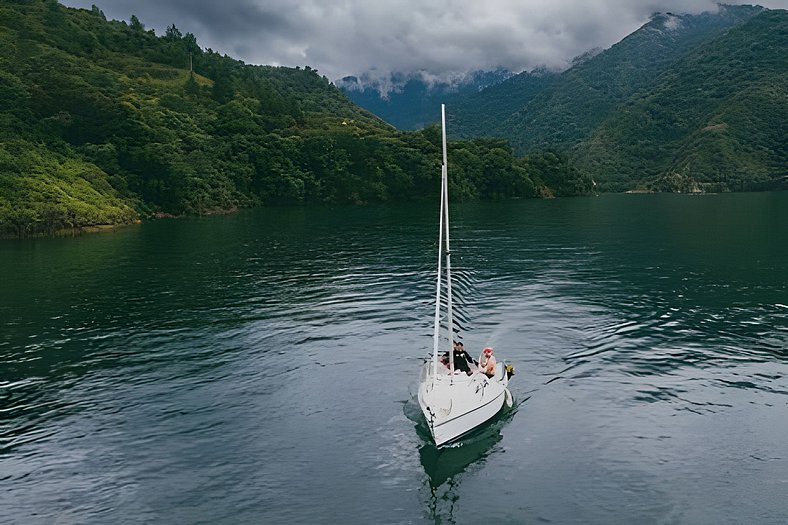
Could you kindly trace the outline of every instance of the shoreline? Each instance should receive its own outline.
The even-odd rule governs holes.
[[[152,213],[143,219],[138,218],[126,223],[98,224],[79,226],[68,228],[59,228],[52,231],[39,232],[22,235],[0,233],[0,242],[7,240],[19,240],[49,237],[76,237],[86,234],[105,232],[141,224],[146,220],[161,220],[230,215],[245,209],[254,209],[262,206],[253,206],[246,208],[233,207],[226,209],[212,209],[200,214],[185,214],[177,215],[165,212]],[[647,195],[664,194],[693,196],[714,195],[719,195],[720,192],[701,191],[697,192],[666,192],[639,188],[624,191],[602,192],[596,192],[584,195],[562,196],[544,196],[531,198],[535,200],[547,200],[608,195]],[[722,192],[723,193],[759,193],[775,191],[788,191],[788,188],[746,191]],[[311,207],[302,203],[301,205],[270,206],[271,207]],[[354,207],[360,204],[349,204]]]
[[[80,226],[69,228],[58,228],[53,231],[39,232],[24,235],[0,234],[0,241],[7,240],[22,240],[38,238],[53,237],[77,237],[86,234],[105,232],[137,225],[142,223],[142,219],[137,219],[127,223],[101,224]]]
[[[188,217],[203,217],[229,215],[239,212],[238,206],[226,209],[211,209],[199,214],[192,215],[188,214],[177,215],[166,212],[157,212],[149,215],[143,219],[137,218],[128,222],[84,225],[67,228],[58,228],[53,230],[36,232],[23,235],[19,235],[4,233],[0,233],[0,241],[7,240],[40,238],[51,237],[77,237],[84,234],[88,234],[111,231],[118,229],[141,224],[145,220],[154,220],[177,219]]]

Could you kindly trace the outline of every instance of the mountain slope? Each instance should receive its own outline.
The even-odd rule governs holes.
[[[695,50],[656,79],[656,86],[649,92],[633,98],[622,108],[611,115],[575,152],[576,165],[592,174],[604,189],[619,190],[630,188],[634,182],[662,191],[687,191],[707,188],[716,191],[756,189],[788,174],[788,54],[788,11],[775,10],[761,13]]]
[[[13,0],[0,4],[0,185],[0,235],[23,235],[88,225],[125,223],[153,213],[210,214],[253,205],[317,203],[355,203],[435,197],[439,187],[440,138],[433,126],[419,132],[399,132],[356,105],[313,69],[253,66],[199,47],[193,35],[181,33],[174,25],[158,37],[133,16],[130,23],[106,20],[100,9],[84,10],[63,7],[53,0]],[[566,192],[588,187],[586,180],[558,156],[546,164],[515,158],[509,144],[500,140],[451,141],[454,174],[450,190],[456,198],[523,197]]]
[[[543,146],[557,147],[574,144],[584,138],[622,103],[639,91],[649,91],[654,85],[655,79],[681,57],[729,28],[740,24],[761,12],[764,8],[748,6],[721,6],[719,12],[696,15],[657,14],[642,27],[607,50],[572,67],[539,92],[522,100],[501,97],[499,93],[489,91],[490,105],[498,104],[497,116],[481,123],[463,118],[462,112],[458,113],[454,122],[459,127],[461,136],[499,136],[509,139],[517,151],[524,152]],[[487,94],[484,90],[477,98],[483,98]]]
[[[472,96],[488,86],[494,86],[512,75],[509,71],[502,69],[491,71],[477,71],[453,82],[439,82],[429,81],[418,75],[409,77],[394,73],[385,85],[368,79],[353,77],[347,77],[334,82],[354,103],[372,112],[400,130],[415,130],[437,121],[440,113],[436,110],[442,102],[452,107],[456,100]]]
[[[542,68],[538,68],[532,71],[520,73],[496,85],[488,87],[479,92],[459,95],[450,103],[448,116],[452,129],[456,129],[458,134],[463,137],[492,136],[502,133],[497,127],[511,116],[512,108],[524,107],[536,96],[553,86],[562,76],[558,73]]]

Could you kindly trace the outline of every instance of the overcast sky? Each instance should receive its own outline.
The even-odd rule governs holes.
[[[95,2],[109,18],[128,20],[133,13],[149,28],[161,35],[165,27],[173,23],[183,32],[194,32],[200,45],[254,64],[311,66],[332,80],[348,75],[358,75],[373,70],[382,77],[393,71],[408,73],[421,70],[441,78],[471,70],[488,70],[501,66],[516,72],[542,65],[560,68],[574,57],[594,47],[607,48],[646,22],[652,12],[695,13],[718,9],[712,0],[216,0],[199,2],[190,0],[60,0],[66,5],[89,8]],[[788,0],[766,0],[759,4],[771,8],[788,9]]]

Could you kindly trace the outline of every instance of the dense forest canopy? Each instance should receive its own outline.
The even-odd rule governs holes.
[[[733,28],[675,62],[668,71],[656,78],[650,91],[629,98],[623,108],[612,113],[576,149],[573,155],[578,165],[604,182],[606,189],[619,190],[631,187],[634,173],[652,191],[741,191],[784,187],[788,173],[788,88],[788,11],[775,10],[762,13]]]
[[[125,223],[154,213],[209,214],[254,205],[359,203],[434,198],[439,190],[440,137],[435,126],[416,132],[399,132],[351,102],[312,67],[292,68],[248,65],[200,46],[194,36],[172,25],[159,37],[133,15],[129,22],[108,20],[97,6],[90,10],[66,8],[53,0],[12,0],[0,5],[0,152],[0,235],[23,235],[89,225]],[[529,197],[585,193],[591,190],[591,180],[578,172],[565,156],[547,150],[519,159],[505,140],[495,139],[450,141],[451,193],[458,199]]]
[[[784,123],[788,120],[788,11],[751,6],[720,6],[718,12],[693,15],[657,14],[648,23],[607,50],[580,60],[571,68],[557,75],[521,74],[456,103],[450,113],[452,128],[463,137],[496,136],[507,138],[519,154],[537,151],[547,146],[566,152],[576,167],[593,178],[601,191],[647,190],[654,191],[735,191],[785,187],[788,174],[788,141]]]

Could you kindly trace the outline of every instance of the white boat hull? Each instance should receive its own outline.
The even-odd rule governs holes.
[[[427,362],[423,370],[418,393],[418,400],[436,444],[440,446],[454,441],[488,421],[500,411],[503,405],[511,396],[507,389],[508,379],[502,367],[500,373],[493,379],[479,372],[469,376],[463,373],[452,376],[440,369],[434,381],[432,375],[432,362]]]

